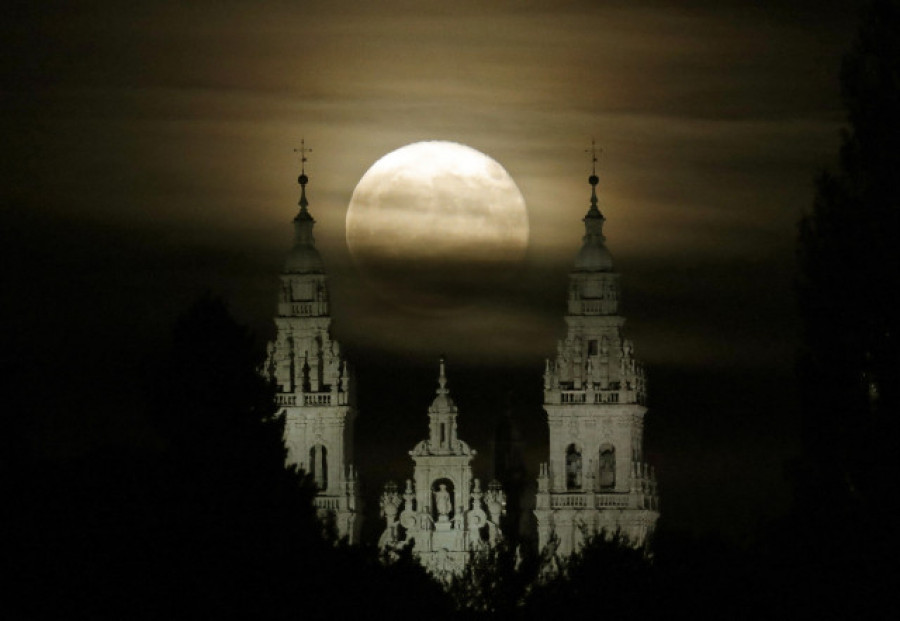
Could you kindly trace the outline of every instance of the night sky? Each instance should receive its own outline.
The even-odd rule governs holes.
[[[406,452],[424,435],[439,353],[447,354],[451,390],[461,409],[460,434],[481,451],[475,468],[489,474],[490,436],[499,411],[510,405],[525,435],[529,468],[547,456],[540,406],[540,375],[562,332],[567,273],[579,245],[589,200],[590,140],[601,146],[598,192],[609,246],[622,277],[626,330],[648,370],[647,454],[659,472],[663,518],[672,527],[743,537],[762,519],[784,512],[789,496],[782,465],[797,449],[797,406],[792,374],[798,333],[792,287],[796,222],[811,204],[815,174],[834,162],[844,117],[838,93],[839,59],[851,44],[860,2],[681,1],[677,2],[153,2],[17,3],[3,19],[2,183],[3,346],[17,366],[40,385],[29,441],[35,454],[57,459],[109,445],[153,448],[155,441],[139,406],[140,369],[164,343],[172,322],[205,290],[224,295],[237,318],[270,339],[279,270],[292,238],[300,138],[311,147],[308,192],[318,245],[330,275],[335,334],[355,359],[360,380],[359,465],[370,496],[386,476],[405,477],[412,470]],[[448,140],[472,146],[504,165],[527,203],[531,236],[525,260],[498,282],[483,283],[461,256],[448,267],[448,307],[408,308],[361,278],[345,246],[345,216],[356,183],[378,157],[419,140]]]

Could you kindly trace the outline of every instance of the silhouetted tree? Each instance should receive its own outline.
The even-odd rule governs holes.
[[[309,479],[291,467],[285,467],[284,419],[276,413],[273,388],[258,371],[265,356],[247,330],[233,321],[222,301],[208,296],[201,299],[175,326],[172,348],[160,362],[151,384],[154,417],[170,444],[169,456],[173,469],[169,490],[177,490],[172,507],[177,510],[171,554],[177,559],[179,582],[192,585],[188,605],[183,610],[200,616],[281,619],[308,618],[349,618],[372,610],[389,618],[420,618],[426,608],[434,619],[453,609],[441,587],[409,558],[385,567],[374,548],[347,545],[322,537],[322,526],[315,516],[311,501],[315,491]]]
[[[512,542],[505,540],[493,547],[485,547],[475,552],[461,574],[452,577],[447,588],[449,594],[456,604],[458,610],[468,613],[472,616],[498,617],[507,617],[515,614],[523,604],[526,593],[537,576],[538,565],[536,559],[522,554]]]
[[[550,573],[546,573],[528,590],[521,613],[525,618],[544,619],[580,612],[619,619],[649,619],[656,609],[657,592],[654,587],[653,570],[645,550],[635,546],[621,533],[610,534],[602,533],[587,538],[583,546],[575,553],[567,557],[555,559]]]
[[[807,599],[834,615],[846,605],[846,612],[875,609],[887,593],[886,579],[897,574],[887,566],[898,550],[896,520],[885,502],[885,491],[894,487],[894,473],[900,469],[900,432],[900,243],[900,62],[900,4],[894,0],[875,0],[868,8],[852,48],[843,61],[841,76],[842,95],[849,125],[843,136],[838,169],[821,174],[812,211],[801,220],[799,239],[800,276],[798,289],[803,329],[803,347],[798,365],[803,401],[803,455],[795,471],[798,502],[793,538],[797,563],[803,562],[825,597]]]
[[[163,451],[138,453],[116,447],[57,463],[16,459],[15,492],[4,506],[4,562],[11,596],[4,599],[4,615],[9,618],[166,619],[192,618],[335,619],[375,614],[389,618],[445,618],[454,608],[442,589],[413,558],[404,558],[385,567],[373,548],[347,546],[324,538],[312,504],[314,489],[306,476],[284,465],[283,421],[274,405],[272,389],[256,370],[263,358],[250,333],[232,319],[222,301],[205,295],[176,324],[171,345],[146,371],[146,408],[166,444]]]
[[[171,346],[155,364],[147,379],[150,414],[167,444],[160,477],[166,484],[153,506],[159,512],[162,558],[156,558],[181,583],[191,585],[181,612],[200,611],[214,615],[288,617],[298,597],[308,593],[312,607],[318,579],[328,573],[303,560],[320,559],[331,546],[322,540],[312,504],[314,489],[297,470],[285,466],[284,423],[274,403],[274,390],[258,371],[264,355],[249,331],[234,321],[222,300],[206,294],[175,324]]]
[[[804,391],[804,440],[810,465],[829,494],[874,498],[885,481],[885,473],[895,471],[897,452],[889,449],[897,439],[898,391],[900,387],[900,238],[900,25],[900,6],[896,1],[879,0],[871,4],[851,51],[845,57],[841,74],[842,93],[850,128],[844,132],[838,171],[821,174],[812,211],[801,221],[799,241],[800,267],[799,293],[804,342],[800,368]]]
[[[229,472],[230,476],[265,469],[283,470],[286,452],[283,440],[284,420],[278,416],[274,400],[274,389],[257,370],[264,360],[264,351],[255,344],[252,332],[234,321],[222,300],[207,294],[198,300],[174,326],[172,344],[148,379],[152,418],[178,458],[190,460],[196,466],[207,471],[210,460],[214,460],[218,470],[240,464],[239,472]]]

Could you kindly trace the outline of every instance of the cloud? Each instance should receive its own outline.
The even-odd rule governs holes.
[[[600,198],[613,257],[649,309],[691,278],[690,296],[674,296],[662,318],[644,312],[639,321],[668,327],[683,343],[705,341],[703,324],[675,307],[694,308],[725,297],[725,313],[752,301],[756,288],[725,288],[715,265],[759,265],[753,277],[789,281],[794,223],[810,199],[813,174],[835,150],[841,116],[833,74],[850,29],[849,8],[798,3],[806,20],[743,2],[623,3],[469,3],[428,6],[410,2],[320,4],[226,2],[217,4],[149,3],[131,7],[111,3],[103,10],[53,4],[2,27],[25,57],[3,106],[3,129],[11,156],[3,162],[5,202],[124,230],[145,227],[197,253],[235,252],[248,257],[266,256],[273,266],[289,246],[298,194],[294,148],[302,135],[312,147],[309,192],[317,239],[330,270],[349,272],[343,219],[354,187],[368,167],[387,152],[416,140],[447,139],[469,144],[499,161],[515,179],[526,200],[531,228],[528,273],[487,296],[483,287],[453,280],[442,297],[464,298],[473,315],[454,317],[449,333],[477,351],[492,349],[531,355],[544,346],[533,337],[560,317],[554,301],[583,232],[580,220],[589,205],[587,145],[592,134],[602,147]],[[338,276],[335,295],[361,307],[352,338],[408,349],[390,315],[399,311],[363,294],[345,293]],[[410,319],[423,350],[439,346],[437,319]],[[179,280],[178,268],[159,260],[155,278]],[[694,270],[658,280],[674,262],[693,262]],[[705,360],[724,353],[721,349],[690,345]],[[662,359],[677,348],[647,345],[650,356]],[[745,330],[765,336],[767,326],[750,322]],[[789,314],[788,298],[768,315]]]

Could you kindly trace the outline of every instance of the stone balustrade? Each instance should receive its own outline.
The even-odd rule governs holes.
[[[329,311],[327,302],[323,301],[311,301],[309,302],[283,302],[279,304],[279,315],[284,316],[305,317],[324,316],[328,315]]]
[[[317,509],[335,511],[341,509],[341,504],[342,498],[339,497],[319,496],[314,497],[314,504]]]
[[[348,405],[348,395],[344,392],[335,393],[329,392],[323,392],[321,393],[288,393],[276,394],[275,399],[276,405],[281,406],[317,406]]]
[[[634,498],[629,495],[619,494],[594,494],[596,508],[620,508],[627,507],[632,504]]]
[[[294,394],[276,394],[275,401],[278,406],[293,406],[297,405],[297,401],[298,395]]]
[[[310,406],[311,405],[332,405],[332,397],[331,393],[311,393],[309,394],[304,394],[304,405]]]
[[[586,391],[564,390],[559,392],[560,398],[560,403],[586,403]]]
[[[555,494],[551,495],[551,506],[553,509],[566,508],[582,509],[587,508],[587,495],[578,493],[580,494]]]
[[[570,299],[568,305],[569,313],[573,315],[610,315],[615,313],[617,306],[615,300],[609,299]]]
[[[589,391],[583,390],[550,390],[546,403],[577,404],[593,403],[596,404],[635,403],[644,404],[644,396],[642,392],[634,390],[608,390],[590,391],[592,395],[589,400],[588,395]]]
[[[636,505],[640,500],[637,495],[627,494],[605,494],[597,493],[593,494],[577,493],[570,494],[550,494],[550,508],[555,509],[576,509],[599,508],[625,508]],[[589,503],[592,497],[594,504],[592,508]]]

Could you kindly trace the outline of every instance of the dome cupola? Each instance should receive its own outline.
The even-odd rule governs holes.
[[[594,170],[589,178],[589,182],[592,188],[591,193],[591,203],[588,211],[583,220],[585,224],[585,234],[583,238],[583,244],[575,259],[575,270],[588,272],[611,271],[613,266],[612,257],[605,244],[605,237],[603,233],[603,226],[605,218],[598,208],[598,201],[596,193],[596,187],[599,180]]]
[[[301,160],[301,173],[298,178],[298,182],[301,188],[301,193],[299,201],[300,211],[294,219],[295,238],[294,245],[285,262],[285,273],[324,273],[324,267],[320,254],[316,248],[313,233],[313,228],[315,221],[308,210],[308,202],[306,197],[305,188],[309,178],[305,173],[305,153]]]

